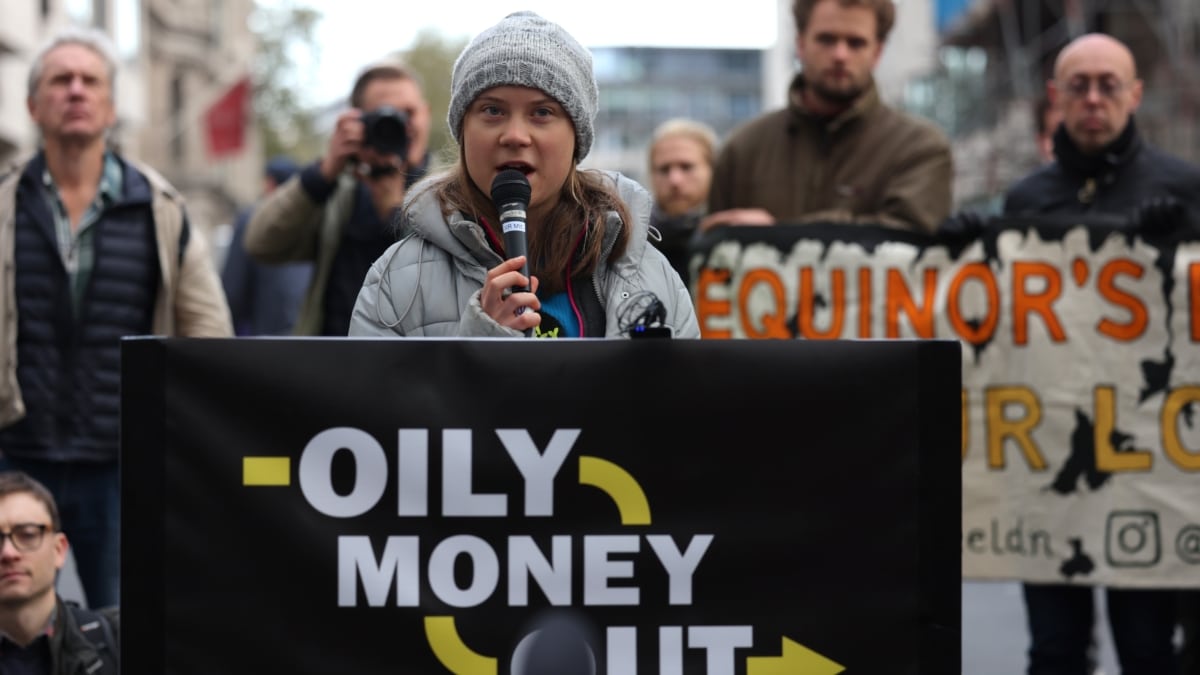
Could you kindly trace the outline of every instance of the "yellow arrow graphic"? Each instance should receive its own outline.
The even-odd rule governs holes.
[[[747,657],[747,675],[834,675],[845,671],[845,667],[783,636],[782,641],[782,655],[778,657]]]
[[[425,620],[425,629],[428,641],[436,657],[448,670],[456,675],[498,675],[497,659],[478,654],[464,644],[456,629],[454,616],[427,616]]]
[[[651,525],[650,508],[645,494],[635,478],[621,467],[604,459],[588,456],[579,456],[579,484],[593,486],[607,493],[618,507],[622,525]]]

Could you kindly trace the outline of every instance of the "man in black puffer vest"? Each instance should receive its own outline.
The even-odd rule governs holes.
[[[1178,227],[1196,227],[1200,213],[1200,168],[1153,148],[1139,136],[1133,115],[1141,100],[1142,86],[1129,48],[1108,35],[1092,34],[1075,39],[1059,53],[1047,94],[1063,115],[1054,137],[1055,160],[1022,180],[1006,194],[1004,213],[1018,215],[1066,215],[1074,222],[1115,225],[1149,233],[1164,233]],[[1090,674],[1087,654],[1093,631],[1093,588],[1083,585],[1025,583],[1023,587],[1031,639],[1028,674],[1033,675]],[[1173,640],[1176,621],[1176,592],[1160,589],[1109,588],[1106,593],[1109,622],[1122,674],[1176,674]]]
[[[30,73],[27,106],[43,140],[38,153],[0,176],[0,430],[3,464],[28,472],[52,490],[62,511],[64,529],[71,534],[80,578],[90,607],[114,606],[119,600],[119,481],[118,458],[120,338],[131,335],[230,336],[232,332],[228,307],[204,237],[190,230],[180,195],[154,171],[120,157],[107,148],[106,136],[116,119],[113,95],[116,61],[108,38],[95,30],[72,28],[57,35],[35,56]]]

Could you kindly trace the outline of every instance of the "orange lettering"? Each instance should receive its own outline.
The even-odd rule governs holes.
[[[858,289],[859,293],[858,311],[859,325],[859,337],[865,339],[871,337],[872,279],[872,268],[864,267],[859,269],[858,275],[859,279]]]
[[[965,265],[953,279],[948,290],[947,308],[950,324],[957,334],[969,343],[977,345],[984,343],[991,339],[997,325],[999,316],[1000,299],[997,284],[990,268],[985,263],[978,262]],[[964,285],[971,279],[975,279],[982,284],[987,300],[986,314],[978,326],[973,326],[971,321],[965,320],[961,313],[960,300]]]
[[[696,310],[702,338],[721,339],[727,339],[732,337],[732,332],[728,330],[721,330],[710,328],[709,321],[715,317],[728,317],[731,311],[730,302],[726,300],[711,300],[708,293],[710,285],[723,285],[729,283],[730,271],[726,269],[714,270],[701,268],[697,285],[697,295]]]
[[[1191,324],[1191,338],[1193,342],[1200,342],[1200,263],[1193,263],[1189,265],[1189,271],[1188,275],[1189,281],[1190,310]]]
[[[899,314],[902,310],[908,318],[917,337],[926,338],[934,338],[933,321],[934,303],[937,281],[937,269],[929,268],[924,271],[924,295],[922,307],[917,306],[907,286],[902,272],[895,269],[889,269],[887,274],[886,295],[886,338],[900,338],[899,323]]]
[[[814,324],[815,305],[814,301],[813,272],[811,267],[806,267],[800,270],[800,285],[798,319],[799,335],[806,339],[835,339],[840,338],[844,319],[845,299],[845,270],[837,269],[831,270],[831,290],[829,302],[832,314],[828,329],[822,332],[817,329]]]
[[[1028,344],[1028,314],[1035,312],[1042,316],[1053,341],[1060,342],[1065,341],[1065,334],[1050,306],[1060,296],[1062,283],[1058,268],[1045,263],[1015,262],[1013,266],[1013,284],[1014,342],[1019,345]],[[1027,281],[1035,277],[1043,277],[1046,282],[1046,288],[1040,293],[1027,293]]]
[[[1130,312],[1129,323],[1121,324],[1103,317],[1098,324],[1097,329],[1100,333],[1117,340],[1130,341],[1139,337],[1144,333],[1148,323],[1148,311],[1140,299],[1125,292],[1116,287],[1115,279],[1118,275],[1125,274],[1139,280],[1144,275],[1144,268],[1130,260],[1115,260],[1104,266],[1097,280],[1098,290],[1101,296],[1113,304],[1123,307]]]
[[[775,272],[769,269],[757,268],[749,271],[744,277],[739,290],[738,303],[741,309],[740,314],[742,327],[746,337],[751,339],[784,338],[791,337],[786,325],[785,291],[781,280]],[[772,313],[763,314],[761,321],[762,325],[761,329],[755,326],[749,315],[749,297],[757,284],[767,284],[773,295],[776,310]]]

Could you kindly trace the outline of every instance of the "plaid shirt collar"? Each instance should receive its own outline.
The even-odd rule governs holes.
[[[63,264],[71,280],[73,305],[78,311],[88,282],[94,261],[92,225],[100,220],[106,208],[117,202],[122,196],[124,185],[121,163],[111,151],[105,151],[102,172],[96,196],[88,206],[77,224],[73,227],[56,185],[48,169],[44,168],[42,174],[42,182],[45,198],[52,215],[54,232]]]
[[[123,177],[120,163],[112,151],[106,151],[104,155],[102,173],[99,187],[96,198],[90,206],[85,217],[93,212],[99,213],[105,206],[110,205],[119,199],[123,186]],[[46,190],[57,197],[58,189],[48,167],[44,167],[42,173],[42,184]]]

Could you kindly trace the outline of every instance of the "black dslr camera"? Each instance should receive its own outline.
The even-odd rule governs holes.
[[[407,161],[407,155],[409,146],[408,127],[408,118],[407,114],[390,106],[383,106],[372,111],[362,114],[361,118],[364,128],[364,144],[382,153],[396,155],[403,161]]]

